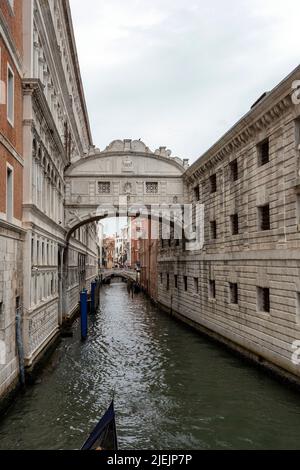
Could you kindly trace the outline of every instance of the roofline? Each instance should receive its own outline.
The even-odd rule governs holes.
[[[300,64],[295,69],[274,87],[264,98],[260,100],[244,115],[220,138],[203,154],[186,170],[184,176],[188,178],[211,158],[229,143],[232,138],[239,132],[241,132],[253,122],[261,117],[270,107],[274,106],[274,98],[278,99],[282,98],[282,95],[292,94],[293,90],[290,86],[291,79],[298,80],[300,79]]]
[[[83,165],[87,162],[103,158],[119,156],[124,157],[124,156],[152,158],[158,161],[162,161],[171,165],[175,167],[181,171],[181,176],[185,175],[185,169],[181,163],[177,162],[174,158],[170,158],[158,155],[154,153],[150,153],[130,151],[105,151],[91,155],[87,157],[79,159],[73,163],[65,169],[65,177],[75,177],[69,174],[78,167]],[[109,176],[116,177],[122,176],[120,174],[103,174],[103,177]],[[128,174],[124,175],[128,178]],[[148,176],[151,177],[151,175]]]
[[[76,42],[74,34],[74,30],[71,10],[69,0],[64,0],[60,3],[62,3],[63,9],[66,19],[67,30],[68,30],[70,41],[70,46],[71,50],[72,58],[76,66],[75,71],[80,97],[81,103],[84,113],[84,117],[90,145],[93,146],[93,141],[89,119],[85,97],[79,62],[77,50]]]

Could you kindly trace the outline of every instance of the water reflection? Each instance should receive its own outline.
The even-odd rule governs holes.
[[[26,391],[25,395],[19,398],[0,425],[0,449],[76,449],[80,446],[109,403],[114,392],[120,449],[234,449],[299,448],[300,416],[300,401],[298,395],[204,338],[161,313],[141,295],[132,299],[127,295],[126,284],[115,282],[101,290],[101,311],[95,317],[90,319],[90,336],[85,344],[80,343],[79,321],[74,323],[74,337],[63,341],[38,384]]]

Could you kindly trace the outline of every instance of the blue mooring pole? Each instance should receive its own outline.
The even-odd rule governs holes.
[[[95,296],[97,283],[94,280],[91,284],[91,314],[94,314],[95,312]]]
[[[81,336],[82,340],[86,339],[88,335],[88,310],[87,301],[88,297],[87,290],[83,290],[80,295],[80,307],[81,327]]]

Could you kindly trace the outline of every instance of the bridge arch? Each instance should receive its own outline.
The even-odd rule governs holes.
[[[86,157],[79,160],[67,168],[65,175],[66,188],[65,209],[65,227],[69,238],[71,233],[79,227],[89,222],[95,221],[105,217],[101,212],[104,208],[111,208],[118,214],[121,207],[131,207],[136,204],[148,207],[163,204],[183,204],[186,193],[182,176],[187,167],[187,160],[182,160],[176,157],[171,157],[171,151],[162,146],[153,153],[142,141],[120,140],[115,140],[102,152],[95,149]]]
[[[162,215],[159,211],[155,212],[152,207],[173,206],[182,207],[187,193],[183,177],[188,165],[188,161],[171,156],[171,151],[165,147],[161,147],[153,152],[140,140],[115,140],[103,151],[93,148],[88,155],[71,164],[65,171],[65,217],[66,245],[64,249],[62,272],[62,295],[65,300],[69,278],[69,266],[70,238],[77,229],[92,222],[96,222],[104,218],[120,216],[124,217],[142,215],[138,208],[143,208],[143,217],[150,217],[144,213],[151,214],[151,219],[160,220]],[[64,312],[68,309],[63,307]]]

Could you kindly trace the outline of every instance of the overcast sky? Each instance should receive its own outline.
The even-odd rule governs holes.
[[[111,140],[128,138],[141,139],[153,150],[161,146],[166,146],[172,150],[174,156],[190,158],[191,163],[206,150],[243,115],[263,92],[272,88],[300,63],[300,0],[294,0],[116,0],[70,0],[80,62],[94,142],[102,151]]]

